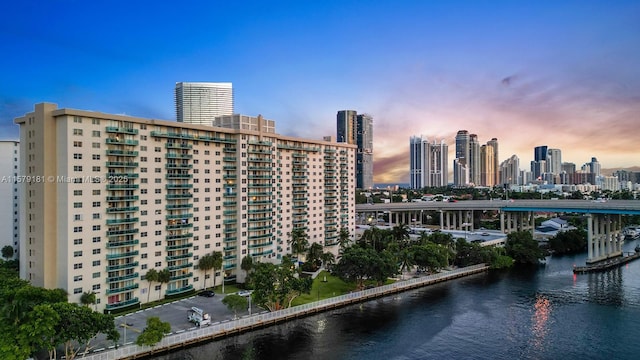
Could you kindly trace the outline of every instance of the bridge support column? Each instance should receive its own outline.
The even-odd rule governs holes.
[[[587,214],[587,237],[588,253],[587,264],[594,263],[622,255],[622,244],[623,242],[621,232],[620,216],[615,218],[610,214]]]
[[[535,234],[535,217],[533,212],[529,212],[529,215],[530,227],[532,238]]]
[[[594,257],[593,250],[593,219],[591,214],[587,214],[586,216],[587,220],[587,237],[588,253],[587,262],[588,262]]]
[[[505,213],[502,211],[500,211],[500,228],[502,233],[506,233],[505,222]]]
[[[440,218],[440,229],[443,230],[444,228],[444,213],[441,209],[439,212]]]

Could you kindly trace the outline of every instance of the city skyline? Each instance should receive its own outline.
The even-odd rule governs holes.
[[[79,3],[62,1],[54,3],[10,3],[0,17],[0,42],[5,55],[0,62],[6,71],[0,90],[0,139],[18,139],[18,129],[11,121],[44,100],[81,109],[167,120],[175,120],[173,94],[175,82],[234,82],[236,112],[277,120],[281,134],[314,139],[335,133],[335,112],[341,109],[354,109],[372,114],[374,120],[374,183],[409,182],[408,138],[416,133],[445,140],[451,146],[457,130],[468,129],[484,142],[496,137],[500,143],[500,162],[517,154],[523,168],[533,159],[531,149],[542,144],[562,151],[563,160],[580,166],[596,156],[604,168],[630,167],[638,165],[635,129],[640,115],[640,70],[635,66],[640,58],[639,4],[630,0],[612,4],[598,1],[538,2],[528,4],[505,2],[482,3],[463,1],[441,3],[404,1],[398,3],[370,2],[364,5],[348,1],[341,2],[269,4],[198,4],[198,11],[142,2]],[[354,14],[367,20],[367,26],[343,20]],[[177,18],[189,19],[188,26],[171,26]]]

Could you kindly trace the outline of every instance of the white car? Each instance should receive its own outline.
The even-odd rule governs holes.
[[[237,292],[237,295],[245,297],[250,296],[252,293],[252,291],[247,290],[244,290]]]

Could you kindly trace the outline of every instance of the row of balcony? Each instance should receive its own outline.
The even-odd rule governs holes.
[[[170,138],[201,141],[216,142],[231,144],[235,144],[237,141],[236,139],[226,138],[217,137],[208,135],[195,135],[184,133],[164,132],[156,131],[152,131],[150,136],[159,137]]]

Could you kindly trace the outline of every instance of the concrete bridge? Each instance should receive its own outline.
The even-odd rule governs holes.
[[[588,250],[587,264],[594,263],[621,256],[624,239],[622,232],[622,215],[640,215],[640,200],[616,200],[598,201],[576,200],[476,200],[474,201],[442,202],[427,201],[423,202],[373,204],[356,204],[356,212],[362,224],[377,222],[380,214],[388,214],[388,225],[406,224],[412,226],[422,226],[425,212],[439,212],[439,227],[444,230],[474,230],[474,225],[482,214],[491,211],[499,213],[501,231],[505,233],[516,231],[535,231],[535,214],[540,212],[551,213],[575,213],[587,216]]]

